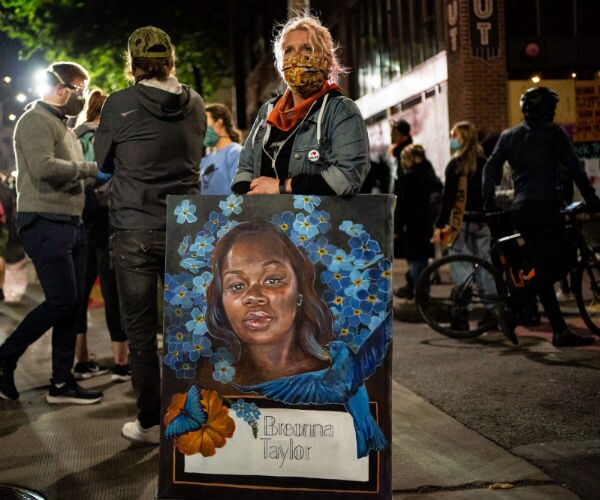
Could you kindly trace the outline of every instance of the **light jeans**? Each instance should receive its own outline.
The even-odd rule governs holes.
[[[464,222],[460,232],[454,244],[449,250],[449,255],[462,254],[474,255],[483,258],[491,263],[489,252],[491,241],[491,234],[488,225],[471,222]],[[497,294],[496,287],[492,276],[489,272],[475,273],[475,283],[480,296],[489,296]],[[450,265],[450,270],[453,281],[456,285],[463,283],[468,277],[472,270],[472,266],[467,263],[456,262]],[[493,309],[493,303],[485,304],[486,309]]]

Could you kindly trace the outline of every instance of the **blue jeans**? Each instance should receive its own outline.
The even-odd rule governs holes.
[[[142,426],[146,428],[160,423],[160,365],[157,348],[157,320],[158,314],[157,293],[158,279],[163,280],[165,268],[165,246],[166,236],[164,231],[148,230],[117,230],[113,237],[114,265],[116,273],[122,323],[129,345],[129,361],[138,409],[138,419]]]
[[[491,236],[490,231],[487,225],[470,222],[464,222],[460,232],[454,244],[449,250],[449,255],[460,254],[468,254],[484,258],[491,263],[488,253],[491,245]],[[485,296],[496,295],[496,287],[492,275],[488,272],[475,273],[475,283],[480,296]],[[472,271],[472,267],[470,264],[454,263],[450,267],[451,275],[454,283],[458,285],[464,282]],[[486,308],[492,309],[493,303],[486,304]]]
[[[428,265],[428,259],[420,260],[412,260],[408,259],[408,270],[410,278],[410,286],[413,292],[415,288],[417,281],[421,274]],[[429,291],[425,290],[427,292]]]
[[[37,217],[35,221],[21,231],[21,241],[26,252],[32,260],[45,295],[45,301],[29,312],[0,348],[0,358],[16,361],[26,350],[33,343],[52,327],[52,377],[55,384],[74,380],[71,370],[73,365],[76,335],[79,312],[83,305],[84,286],[86,271],[86,234],[83,224],[61,222]]]

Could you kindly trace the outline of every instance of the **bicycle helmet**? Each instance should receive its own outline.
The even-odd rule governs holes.
[[[520,102],[520,107],[523,113],[527,116],[537,116],[551,121],[554,117],[556,106],[559,101],[559,97],[556,92],[546,87],[535,87],[527,90],[521,95]]]

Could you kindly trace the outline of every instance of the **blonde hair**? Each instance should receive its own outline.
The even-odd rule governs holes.
[[[400,164],[403,169],[408,169],[412,167],[414,163],[414,149],[412,145],[409,145],[402,149],[400,156]]]
[[[423,145],[419,144],[412,144],[407,147],[411,147],[413,157],[417,157],[421,159],[422,160],[424,160],[426,156],[426,153]]]
[[[477,156],[483,156],[483,149],[478,140],[477,135],[477,129],[473,122],[467,121],[463,121],[455,123],[451,130],[451,135],[458,134],[462,137],[462,145],[452,156],[458,161],[459,169],[459,173],[463,175],[471,175],[475,173],[477,166]]]
[[[341,66],[337,58],[336,53],[338,47],[334,43],[330,31],[322,25],[319,19],[315,16],[303,13],[295,16],[279,27],[273,42],[273,48],[275,59],[275,65],[279,74],[283,79],[283,63],[284,51],[283,46],[284,40],[289,32],[296,30],[305,30],[308,34],[309,42],[313,49],[313,54],[324,57],[328,64],[328,78],[332,83],[336,83],[340,74],[348,71]]]

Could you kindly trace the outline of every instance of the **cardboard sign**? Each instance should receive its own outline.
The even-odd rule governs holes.
[[[363,195],[346,198],[292,195],[168,197],[167,246],[164,305],[162,418],[159,487],[159,498],[251,499],[292,498],[391,498],[391,436],[392,226],[393,195]]]

